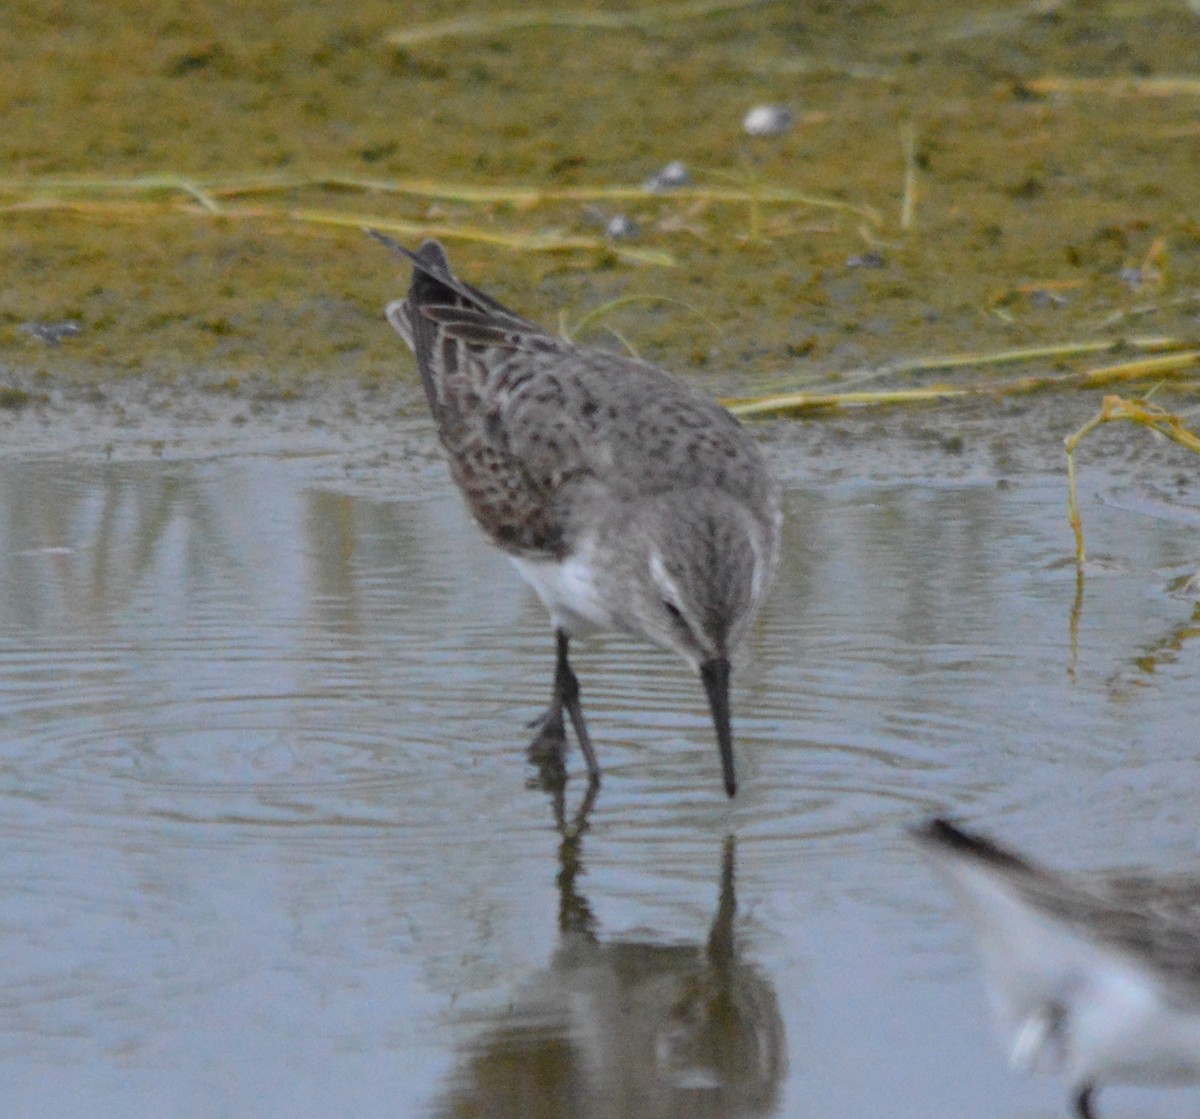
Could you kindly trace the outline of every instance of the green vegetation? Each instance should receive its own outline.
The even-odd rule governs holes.
[[[1029,354],[1031,386],[1088,387],[1091,356],[1156,338],[1175,350],[1191,346],[1200,307],[1200,186],[1194,173],[1200,19],[1182,3],[918,2],[856,6],[773,2],[577,5],[520,14],[501,4],[429,4],[359,3],[351,9],[292,2],[92,5],[15,0],[1,29],[0,240],[8,268],[0,308],[0,364],[16,377],[43,370],[73,378],[269,375],[284,385],[315,376],[374,380],[395,375],[398,351],[378,312],[404,280],[357,228],[368,223],[413,241],[428,233],[447,239],[461,272],[543,321],[584,320],[598,339],[609,328],[648,356],[695,375],[752,411],[787,411],[744,398],[819,393],[822,403],[943,397],[945,389],[994,392],[971,364],[929,386],[923,353]],[[769,101],[791,106],[797,126],[777,140],[749,140],[739,127],[746,108]],[[640,184],[672,159],[686,161],[694,182],[681,190],[649,194]],[[606,241],[604,219],[626,212],[642,232],[636,240]],[[28,325],[79,321],[79,334],[52,342]],[[1197,388],[1194,370],[1163,387],[1185,408]],[[1147,391],[1161,371],[1146,367]]]

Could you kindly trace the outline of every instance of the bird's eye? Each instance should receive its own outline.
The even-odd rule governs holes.
[[[682,614],[678,607],[672,602],[665,599],[663,603],[666,610],[671,617],[673,621],[681,625],[686,624]]]

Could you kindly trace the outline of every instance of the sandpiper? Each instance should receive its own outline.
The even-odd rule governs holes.
[[[387,319],[413,350],[432,413],[454,477],[472,514],[492,542],[508,555],[548,609],[556,632],[557,662],[550,705],[530,750],[562,760],[566,742],[563,710],[568,713],[594,785],[600,772],[582,713],[577,679],[567,657],[570,637],[600,628],[639,636],[680,655],[702,677],[716,730],[726,792],[736,794],[729,702],[730,656],[746,632],[772,581],[778,558],[781,498],[757,443],[719,403],[651,364],[568,341],[526,320],[455,276],[440,243],[427,240],[415,253],[377,233],[371,234],[414,265],[407,297],[387,305]]]
[[[948,880],[976,931],[996,1015],[1010,1038],[1012,1064],[1018,1069],[1056,1071],[1067,1079],[1078,1119],[1095,1119],[1094,1097],[1100,1083],[1183,1084],[1200,1082],[1200,875],[1091,874],[1063,875],[1038,866],[980,836],[968,833],[941,818],[915,829],[914,836]]]

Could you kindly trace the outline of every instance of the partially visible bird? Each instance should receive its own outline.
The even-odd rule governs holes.
[[[1010,1041],[1012,1063],[1017,1069],[1055,1071],[1066,1077],[1078,1119],[1095,1119],[1094,1096],[1101,1083],[1183,1084],[1200,1082],[1200,875],[1090,874],[1063,875],[1040,867],[982,837],[963,830],[944,819],[933,819],[913,831],[917,841],[948,881],[976,931],[995,1012]]]
[[[414,266],[408,295],[388,305],[386,318],[411,347],[451,470],[472,515],[494,544],[506,553],[549,610],[558,643],[552,699],[531,749],[562,759],[567,711],[594,784],[601,773],[582,713],[579,685],[567,655],[570,637],[596,629],[614,630],[644,638],[681,656],[702,678],[715,726],[726,791],[736,793],[729,700],[730,656],[746,633],[773,579],[779,553],[780,493],[756,442],[729,412],[705,394],[649,363],[571,342],[528,321],[455,276],[440,244],[430,239],[414,252],[375,232],[371,234]]]

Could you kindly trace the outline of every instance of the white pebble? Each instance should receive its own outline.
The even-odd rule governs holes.
[[[779,136],[789,131],[793,124],[793,114],[783,105],[759,105],[751,109],[743,118],[743,129],[748,135],[756,137],[770,137]]]
[[[643,185],[645,190],[651,193],[658,193],[684,186],[689,185],[692,180],[686,165],[683,161],[676,160],[669,163],[645,181]]]
[[[633,239],[638,236],[638,228],[632,220],[623,214],[617,214],[608,221],[605,229],[606,237],[612,241]]]

